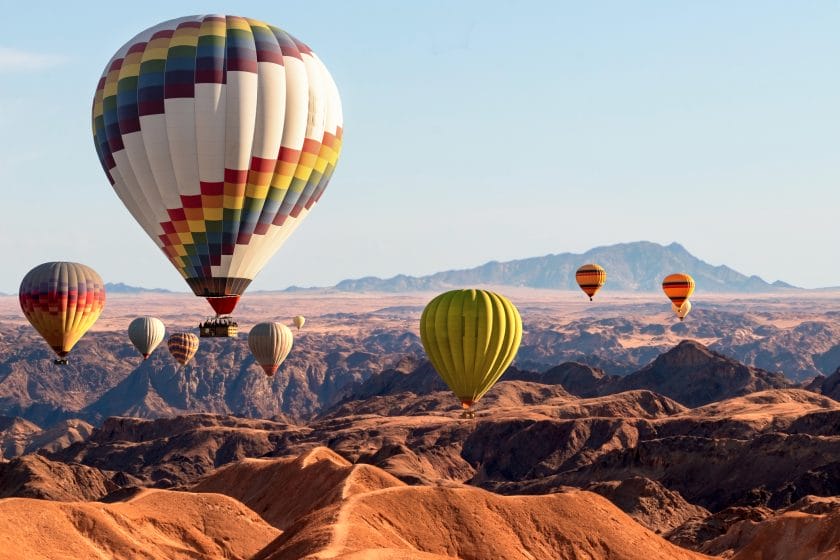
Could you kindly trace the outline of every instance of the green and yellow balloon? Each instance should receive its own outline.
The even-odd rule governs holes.
[[[461,402],[464,409],[463,417],[475,417],[471,408],[498,380],[514,359],[520,345],[522,336],[522,322],[518,310],[507,298],[490,291],[475,289],[452,290],[437,296],[424,309],[420,322],[421,341],[432,365],[440,376]]]

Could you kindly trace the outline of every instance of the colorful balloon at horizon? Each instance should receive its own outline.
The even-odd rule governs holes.
[[[579,286],[589,297],[591,302],[596,293],[604,286],[607,277],[605,269],[598,265],[589,263],[582,266],[576,271],[576,280]]]
[[[50,346],[59,358],[56,364],[67,364],[65,358],[79,340],[98,319],[104,307],[106,297],[104,284],[100,276],[91,268],[82,264],[70,262],[49,262],[37,266],[28,272],[22,280],[19,291],[19,302],[24,315]]]
[[[672,310],[682,322],[690,312],[692,307],[690,300],[686,300],[681,306],[677,306],[672,303]]]
[[[662,289],[672,303],[672,306],[676,307],[678,316],[681,311],[682,306],[686,303],[693,293],[695,289],[695,281],[690,275],[683,273],[676,273],[667,276],[662,283]],[[690,306],[685,310],[685,314],[680,319],[682,320],[690,310]]]
[[[293,318],[293,323],[297,328],[298,331],[303,327],[306,321],[305,317],[301,315],[298,315]]]
[[[473,289],[447,291],[432,299],[422,313],[420,323],[421,341],[431,363],[440,376],[461,402],[464,411],[461,418],[474,418],[472,407],[498,380],[512,362],[520,346],[522,335],[522,323],[518,310],[507,298],[490,291]]]
[[[275,322],[264,322],[254,326],[249,333],[248,340],[249,347],[257,362],[263,369],[268,376],[274,375],[279,367],[287,357],[292,349],[294,338],[291,330],[285,325]]]
[[[199,337],[191,333],[177,332],[169,336],[168,343],[168,348],[170,353],[173,357],[181,366],[185,366],[195,355],[199,346]]]
[[[308,46],[281,29],[256,20],[232,16],[207,15],[175,19],[147,29],[122,46],[107,65],[95,92],[92,114],[94,143],[105,173],[123,204],[179,271],[197,296],[206,297],[217,314],[230,314],[254,277],[305,218],[325,191],[336,165],[342,145],[343,118],[338,89],[325,66]]]
[[[160,319],[153,317],[146,316],[136,318],[129,324],[128,331],[129,339],[142,356],[143,356],[144,362],[155,349],[163,340],[165,336],[165,325]]]

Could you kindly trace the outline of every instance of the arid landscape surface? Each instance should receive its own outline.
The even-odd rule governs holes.
[[[425,360],[417,333],[420,311],[432,295],[323,292],[257,293],[245,297],[236,314],[243,334],[256,322],[307,316],[291,354],[274,379],[268,379],[249,354],[244,334],[235,339],[203,339],[194,363],[178,369],[163,345],[144,363],[124,335],[128,322],[137,315],[158,315],[171,331],[194,328],[209,309],[204,301],[182,293],[110,296],[101,319],[70,355],[69,366],[53,366],[51,352],[26,323],[13,297],[0,297],[0,452],[0,558],[344,558],[348,559],[539,558],[694,558],[781,559],[840,558],[840,381],[839,293],[833,292],[696,296],[695,308],[683,324],[675,319],[662,295],[603,292],[593,303],[577,292],[502,288],[522,313],[526,335],[514,365],[478,405],[476,420],[460,420],[457,402]]]

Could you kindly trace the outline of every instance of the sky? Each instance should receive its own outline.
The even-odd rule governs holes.
[[[91,136],[90,104],[98,78],[112,54],[138,32],[161,21],[195,13],[228,13],[261,19],[285,29],[307,43],[325,63],[340,89],[345,120],[343,152],[331,184],[313,212],[255,280],[250,290],[332,285],[345,278],[423,274],[551,253],[582,252],[596,246],[632,241],[678,242],[706,262],[805,287],[840,286],[838,209],[840,201],[840,1],[595,1],[591,2],[439,1],[201,2],[177,1],[54,3],[47,11],[43,3],[0,0],[6,25],[0,39],[0,292],[15,293],[25,272],[43,261],[70,260],[92,265],[107,282],[187,290],[179,274],[123,207],[98,164]]]

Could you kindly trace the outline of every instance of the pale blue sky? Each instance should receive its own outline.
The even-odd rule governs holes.
[[[93,266],[108,281],[187,290],[179,275],[123,208],[100,169],[90,136],[89,107],[98,76],[114,51],[137,32],[160,21],[192,13],[220,12],[259,18],[284,28],[310,45],[330,69],[341,91],[345,117],[344,151],[329,189],[308,219],[256,279],[251,289],[274,289],[292,285],[330,285],[341,279],[366,275],[423,274],[451,268],[636,240],[677,241],[705,261],[808,287],[840,285],[837,216],[840,199],[840,1],[595,2],[259,2],[173,1],[57,3],[46,9],[44,3],[0,0],[6,23],[0,39],[0,217],[0,291],[16,292],[21,277],[34,265],[49,260],[77,260]]]

